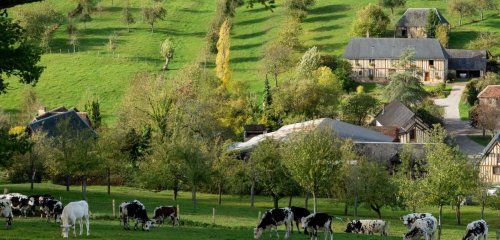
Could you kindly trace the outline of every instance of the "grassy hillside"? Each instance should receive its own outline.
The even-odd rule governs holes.
[[[113,7],[110,0],[104,0],[105,9],[102,14],[94,13],[92,22],[88,23],[85,31],[83,24],[79,24],[80,46],[77,53],[68,53],[66,26],[62,25],[55,33],[52,52],[43,56],[41,64],[47,67],[42,76],[39,83],[35,88],[43,104],[50,108],[61,105],[74,106],[80,104],[83,97],[92,93],[100,98],[105,121],[112,122],[117,113],[123,94],[134,74],[141,71],[159,72],[162,62],[159,52],[159,46],[163,39],[170,37],[175,41],[176,49],[171,71],[166,74],[175,76],[180,66],[197,59],[204,50],[204,36],[215,8],[215,1],[188,0],[170,0],[163,3],[168,12],[166,21],[157,23],[155,32],[151,33],[148,26],[141,21],[140,8],[150,0],[130,0],[131,6],[137,23],[133,25],[130,34],[126,30],[126,25],[121,22],[121,11],[126,1],[115,1]],[[231,45],[231,65],[234,79],[247,82],[250,91],[260,94],[263,88],[263,79],[259,61],[263,45],[275,37],[283,18],[283,8],[279,6],[273,13],[258,5],[253,9],[242,7],[238,9],[232,32]],[[302,37],[304,48],[317,46],[323,54],[341,54],[349,38],[349,31],[357,10],[374,0],[345,1],[341,0],[317,0],[302,25],[304,32]],[[456,27],[457,17],[447,12],[445,1],[415,0],[407,3],[407,7],[437,7],[453,25],[450,44],[450,48],[462,48],[481,31],[491,31],[500,32],[500,18],[493,12],[487,12],[485,21],[471,22],[471,18],[466,18],[464,27]],[[13,112],[18,111],[24,86],[17,84],[16,79],[9,79],[12,89],[6,95],[0,95],[0,108]],[[114,55],[108,53],[105,46],[108,36],[114,32],[118,34],[119,44]],[[74,7],[74,1],[46,0],[64,14]],[[392,18],[396,20],[405,10],[400,8]],[[492,49],[492,54],[500,54],[500,49]]]
[[[264,197],[256,197],[256,208],[249,208],[249,196],[223,196],[223,203],[221,207],[216,204],[217,196],[210,194],[199,194],[199,209],[194,212],[190,198],[190,193],[181,192],[177,204],[171,200],[172,193],[170,191],[155,193],[139,189],[123,187],[113,187],[111,196],[106,195],[106,188],[102,186],[90,186],[88,190],[88,200],[91,212],[96,219],[91,221],[91,238],[96,239],[227,239],[252,239],[252,228],[256,225],[258,213],[272,207],[271,199]],[[117,206],[120,202],[137,199],[143,202],[151,215],[151,210],[157,205],[180,205],[180,218],[183,223],[181,227],[175,228],[168,226],[160,228],[154,228],[149,232],[127,232],[122,230],[117,220],[110,220],[112,213],[112,199],[116,200]],[[344,233],[346,221],[353,216],[343,216],[343,205],[334,203],[327,199],[320,199],[318,209],[343,219],[343,221],[335,220],[333,226],[335,238],[340,240],[351,239],[400,239],[406,230],[398,218],[406,211],[393,211],[385,209],[382,214],[384,219],[390,221],[389,228],[389,237],[358,235]],[[36,218],[21,219],[15,218],[12,230],[0,230],[0,239],[57,239],[60,235],[59,225],[52,223],[47,223],[43,220]],[[443,228],[443,239],[460,239],[464,231],[466,223],[479,218],[479,206],[464,206],[462,210],[463,226],[456,226],[454,218],[454,211],[447,205],[444,209]],[[64,203],[80,199],[79,186],[73,186],[71,192],[65,192],[64,187],[48,184],[36,184],[34,193],[50,193],[57,198],[61,197]],[[495,229],[500,228],[499,210],[486,209],[485,214],[490,230],[489,239],[495,239]],[[30,193],[28,184],[14,185],[0,185],[0,189],[7,187],[12,192]],[[360,218],[376,218],[374,213],[365,208],[360,208]],[[437,206],[418,210],[437,214]],[[303,205],[304,199],[294,197],[293,204],[299,206]],[[216,208],[215,226],[212,226],[212,208]],[[309,239],[302,235],[295,233],[291,239]],[[288,199],[284,199],[280,202],[280,206],[286,206]]]

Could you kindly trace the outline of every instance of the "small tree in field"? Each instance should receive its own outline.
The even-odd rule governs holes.
[[[149,24],[151,28],[151,32],[154,32],[154,24],[159,20],[164,20],[167,12],[166,9],[160,4],[158,4],[153,7],[146,7],[142,9],[143,18],[145,22]]]
[[[497,9],[498,7],[498,2],[497,2],[494,0],[478,0],[474,1],[474,3],[477,7],[477,8],[480,13],[480,19],[483,20],[484,18],[484,11],[488,10]]]
[[[317,47],[314,46],[304,53],[304,54],[301,59],[297,68],[297,72],[299,76],[306,77],[310,77],[312,76],[314,71],[320,66],[320,61],[321,57]]]
[[[77,47],[80,45],[79,39],[77,35],[76,34],[72,34],[71,36],[70,34],[67,44],[73,47],[73,52],[76,52]]]
[[[300,36],[302,33],[302,29],[298,20],[294,18],[287,18],[285,21],[278,34],[278,40],[279,44],[286,46],[287,46],[292,49],[297,49],[301,47],[302,45],[300,40]]]
[[[292,185],[289,178],[286,170],[282,165],[282,159],[279,148],[279,144],[276,140],[267,139],[258,145],[256,149],[252,152],[251,159],[254,165],[255,170],[256,180],[266,193],[272,197],[274,205],[274,208],[278,208],[278,201],[288,192],[288,188]]]
[[[351,31],[351,35],[355,36],[364,37],[378,37],[382,36],[385,32],[390,22],[390,18],[386,15],[383,9],[376,5],[370,4],[358,11],[356,19],[353,24]]]
[[[446,25],[440,24],[438,25],[437,26],[435,32],[435,38],[440,42],[442,46],[447,47],[448,47],[449,39],[449,35],[448,28]]]
[[[118,37],[115,33],[108,35],[108,41],[106,45],[107,51],[114,54],[114,50],[115,51],[117,47],[117,43]]]
[[[165,64],[164,65],[162,68],[163,71],[168,70],[168,66],[170,62],[173,57],[174,53],[174,45],[172,41],[168,38],[166,39],[165,39],[161,45],[160,49],[160,53],[165,60]]]
[[[382,6],[388,8],[392,9],[391,10],[392,15],[394,15],[394,9],[398,7],[402,7],[406,4],[406,0],[380,0],[379,3]]]
[[[132,14],[128,5],[123,9],[122,14],[122,20],[126,25],[127,23],[127,31],[130,32],[130,25],[135,23],[135,19]]]
[[[92,16],[91,18],[90,11],[85,9],[84,10],[81,16],[80,17],[80,21],[84,23],[84,28],[86,31],[86,25],[87,23],[92,21]]]
[[[498,39],[500,37],[497,33],[491,32],[481,32],[479,36],[475,39],[470,42],[469,41],[468,47],[471,49],[492,49],[492,48],[500,46]]]
[[[284,73],[291,63],[291,49],[284,45],[277,43],[273,42],[265,47],[263,54],[263,63],[266,74],[271,74],[274,78],[276,88],[278,85],[278,78],[279,74]]]
[[[341,103],[340,107],[341,111],[342,119],[345,121],[358,125],[365,125],[369,115],[374,113],[378,105],[378,100],[370,95],[362,92],[347,96]]]
[[[291,137],[282,149],[283,159],[283,164],[288,170],[292,178],[303,188],[312,194],[314,205],[314,212],[317,212],[317,199],[321,189],[331,187],[333,176],[336,175],[342,164],[342,147],[343,143],[328,127],[324,127],[305,133],[301,133]]]
[[[462,20],[464,16],[468,16],[474,13],[476,9],[476,5],[471,1],[467,0],[453,0],[448,3],[448,7],[449,11],[459,16],[459,26],[462,26]]]

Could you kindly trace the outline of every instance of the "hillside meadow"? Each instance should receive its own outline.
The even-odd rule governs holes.
[[[87,198],[92,216],[91,225],[91,239],[253,239],[253,228],[257,223],[258,214],[273,206],[270,197],[256,196],[255,208],[249,208],[249,196],[224,195],[221,206],[217,206],[217,196],[212,194],[199,194],[198,209],[193,210],[189,192],[181,192],[177,202],[172,201],[172,191],[154,192],[141,189],[126,187],[112,187],[112,195],[107,195],[105,186],[89,186]],[[119,220],[112,217],[112,202],[114,198],[118,207],[120,202],[137,199],[146,205],[150,215],[153,208],[160,205],[180,205],[180,212],[181,226],[173,228],[168,224],[159,228],[155,227],[149,232],[135,231],[124,231],[119,224]],[[351,234],[344,233],[346,221],[352,218],[352,207],[349,211],[350,216],[343,216],[343,205],[335,203],[332,199],[319,199],[319,211],[326,212],[343,220],[336,219],[333,224],[334,238],[342,240],[353,239],[369,240],[384,239],[400,239],[406,230],[398,218],[408,211],[398,210],[393,211],[386,207],[382,213],[383,219],[389,221],[389,237],[372,236]],[[59,225],[52,223],[46,223],[44,219],[36,218],[23,219],[15,218],[12,229],[6,229],[0,225],[0,239],[55,239],[60,238],[60,232]],[[30,193],[29,184],[6,184],[0,185],[0,189],[8,188],[10,192],[19,192],[24,194],[49,193],[65,202],[82,199],[79,186],[72,186],[70,192],[66,192],[64,186],[43,183],[35,185],[35,190]],[[480,210],[479,206],[463,206],[462,211],[463,222],[461,226],[456,225],[454,211],[447,205],[444,209],[443,228],[443,239],[448,240],[460,239],[464,231],[466,223],[478,219]],[[489,224],[490,232],[489,239],[495,239],[495,230],[500,228],[500,210],[486,209],[486,220]],[[360,206],[360,218],[376,218],[374,213]],[[293,198],[292,204],[298,206],[304,206],[304,198]],[[426,207],[420,212],[430,212],[437,215],[437,207]],[[294,233],[290,239],[308,239],[305,235]],[[216,208],[215,225],[212,224],[212,208]],[[280,206],[284,206],[289,202],[288,198],[280,200]],[[280,235],[284,233],[281,226]],[[268,237],[267,233],[264,238]]]
[[[215,10],[216,1],[188,0],[171,0],[162,2],[167,11],[166,19],[155,24],[155,30],[152,34],[148,25],[141,21],[141,8],[150,0],[139,0],[121,1],[103,0],[104,11],[92,13],[93,20],[84,27],[82,23],[78,23],[80,45],[74,54],[67,42],[66,24],[62,24],[55,32],[50,52],[42,56],[41,64],[46,68],[35,88],[34,88],[42,104],[50,108],[62,105],[81,107],[89,96],[97,96],[101,103],[101,109],[105,122],[113,123],[119,113],[122,97],[135,73],[148,72],[174,77],[178,74],[181,66],[194,61],[206,61],[208,67],[213,67],[213,59],[202,59],[205,48],[204,36]],[[262,95],[264,81],[259,60],[262,54],[263,45],[274,39],[284,18],[284,9],[278,2],[278,6],[273,13],[258,5],[251,9],[244,6],[237,9],[231,36],[231,67],[233,71],[233,80],[247,82],[248,91]],[[349,38],[349,32],[357,10],[369,3],[376,3],[376,0],[317,0],[316,5],[311,8],[308,16],[302,23],[303,33],[301,38],[304,47],[296,52],[297,57],[310,46],[317,46],[322,54],[341,54]],[[437,7],[452,24],[452,30],[450,44],[450,48],[462,48],[482,31],[500,32],[500,19],[495,11],[486,12],[484,21],[475,21],[480,15],[465,18],[465,24],[460,27],[456,26],[458,19],[446,11],[446,1],[426,0],[407,1],[407,7]],[[0,96],[0,108],[13,113],[19,112],[26,86],[20,85],[15,78],[7,80],[11,85],[9,92]],[[164,73],[160,71],[163,61],[159,53],[159,45],[167,37],[172,38],[176,46],[175,52],[170,71]],[[75,1],[44,0],[44,4],[49,4],[64,15],[75,7]],[[128,1],[136,21],[128,32],[125,24],[121,21],[123,7]],[[108,41],[108,36],[114,33],[118,35],[118,46],[114,53],[107,52],[105,45]],[[9,14],[15,18],[17,8],[35,8],[41,3],[35,3],[10,9]],[[395,21],[405,11],[401,7],[391,18]],[[500,49],[490,49],[493,54],[500,54]],[[387,34],[391,36],[391,30]]]

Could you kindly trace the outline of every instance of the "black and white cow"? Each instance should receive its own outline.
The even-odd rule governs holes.
[[[0,199],[0,216],[5,217],[7,220],[7,227],[9,227],[12,225],[12,221],[13,217],[11,204],[10,200],[6,199]]]
[[[488,228],[487,223],[483,220],[478,220],[472,222],[467,225],[466,232],[463,238],[463,240],[480,240],[482,236],[485,240],[487,239],[488,232]]]
[[[412,225],[409,231],[404,236],[404,240],[412,240],[419,239],[423,236],[425,240],[433,240],[437,226],[437,219],[431,216],[429,217],[417,219],[415,221]]]
[[[55,199],[47,198],[46,200],[45,198],[41,204],[43,211],[47,218],[47,222],[50,222],[50,219],[53,217],[56,223],[60,222],[60,217],[62,213],[64,207],[61,201]]]
[[[329,215],[325,213],[322,213],[318,212],[316,213],[310,214],[310,215],[302,219],[302,227],[304,228],[304,232],[307,230],[311,239],[317,239],[318,233],[320,230],[325,232],[325,240],[326,240],[328,235],[330,235],[330,240],[333,240],[333,232],[331,226],[333,218]]]
[[[138,229],[139,220],[141,220],[142,226],[142,230],[149,231],[151,226],[152,226],[153,222],[148,218],[146,208],[139,200],[135,200],[131,202],[124,202],[120,204],[120,218],[124,225],[124,230],[130,230],[129,220],[130,218],[134,219],[134,230]]]
[[[381,220],[353,220],[347,224],[347,227],[345,231],[347,233],[357,233],[368,234],[372,235],[375,233],[379,233],[383,236],[387,236],[387,234],[386,230],[387,224],[385,221]]]
[[[177,215],[177,211],[176,207],[172,206],[158,206],[154,211],[153,219],[155,220],[155,223],[160,224],[160,225],[164,223],[164,219],[166,218],[170,218],[172,222],[172,226],[179,225],[179,219]]]
[[[404,225],[409,229],[410,229],[413,223],[418,219],[420,219],[434,216],[430,213],[412,213],[403,216],[400,218],[403,222]]]
[[[303,222],[302,221],[302,218],[304,218],[310,215],[310,211],[305,208],[304,208],[292,206],[290,208],[293,214],[293,218],[296,224],[297,229],[300,234],[300,230],[299,223]],[[293,234],[293,224],[291,224],[291,231]],[[308,233],[306,232],[305,232],[306,234]]]
[[[267,210],[263,215],[259,223],[254,230],[254,239],[260,239],[265,229],[269,229],[270,237],[272,237],[272,232],[271,232],[274,227],[276,234],[279,240],[279,236],[277,228],[281,225],[285,225],[285,239],[289,238],[291,226],[293,223],[293,214],[290,208],[274,208],[276,209]]]
[[[19,216],[23,216],[26,217],[27,211],[30,209],[29,200],[27,196],[19,193],[8,193],[10,194],[6,194],[0,195],[0,199],[5,199],[10,200],[13,213],[19,213]]]
[[[43,212],[44,214],[43,208],[43,204],[46,200],[54,198],[49,194],[38,194],[36,195],[32,195],[28,197],[29,199],[29,206],[30,204],[32,214],[34,215],[38,213],[43,217]]]

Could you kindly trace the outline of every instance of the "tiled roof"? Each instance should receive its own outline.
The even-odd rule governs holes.
[[[487,62],[487,58],[488,54],[486,50],[476,50],[454,49],[445,49],[449,61],[448,64],[448,68],[454,70],[486,70]]]
[[[500,98],[500,85],[489,85],[479,93],[478,98]]]
[[[405,131],[409,130],[410,127],[414,125],[415,121],[415,113],[398,100],[393,100],[393,101],[385,105],[383,109],[375,118],[377,122],[378,122],[383,126],[397,126],[401,128]]]
[[[78,114],[74,109],[58,114],[54,115],[38,120],[36,120],[28,124],[28,129],[32,132],[43,131],[50,137],[57,136],[63,133],[60,131],[72,131],[76,132],[85,131],[91,131],[91,133],[95,135],[95,133],[92,129]],[[63,126],[60,124],[66,124],[69,126]]]

